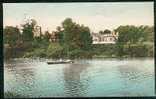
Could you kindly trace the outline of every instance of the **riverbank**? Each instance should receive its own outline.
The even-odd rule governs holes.
[[[122,60],[125,59],[123,60],[128,59],[135,59],[133,60],[138,59],[148,59],[146,58],[150,59],[154,59],[154,57],[119,57],[113,56],[115,57],[103,56],[94,56],[91,58],[82,58],[70,59],[73,60],[86,60],[101,59],[107,59],[105,60],[110,59],[117,59]],[[4,63],[5,62],[12,60],[23,60],[23,59],[27,61],[35,60],[44,61],[57,61],[61,59],[63,60],[67,60],[70,58],[57,58],[59,59],[53,58],[45,58],[41,57],[43,58],[39,57],[30,57],[26,58],[22,57],[20,58],[19,56],[18,58],[14,58],[4,59]]]

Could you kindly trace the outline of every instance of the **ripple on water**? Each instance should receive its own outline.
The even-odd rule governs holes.
[[[68,97],[97,96],[135,96],[154,95],[154,67],[153,60],[149,61],[123,60],[104,60],[106,59],[87,60],[83,61],[79,60],[72,64],[65,64],[49,65],[45,62],[48,60],[42,59],[43,60],[36,59],[32,60],[33,59],[16,59],[5,63],[5,88],[10,91],[16,92],[22,95],[23,94],[27,96],[36,97],[52,96],[55,97],[68,96]]]

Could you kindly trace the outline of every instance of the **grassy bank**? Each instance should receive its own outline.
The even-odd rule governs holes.
[[[108,45],[93,45],[91,50],[87,51],[81,50],[82,49],[77,49],[70,51],[66,51],[66,48],[65,48],[57,43],[51,43],[48,47],[40,48],[42,47],[34,48],[29,51],[25,51],[23,55],[19,56],[17,54],[17,57],[16,56],[17,52],[16,54],[14,53],[10,54],[8,58],[45,58],[60,59],[60,58],[65,59],[80,59],[97,58],[125,58],[142,57],[154,57],[154,46],[152,45],[138,45],[136,44],[132,46],[123,45],[121,46],[112,44]],[[16,57],[11,57],[11,56],[15,56]]]

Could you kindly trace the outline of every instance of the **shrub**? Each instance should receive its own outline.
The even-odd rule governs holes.
[[[37,48],[39,49],[34,49],[34,50],[30,52],[26,52],[24,56],[22,57],[46,57],[46,50],[45,49]]]
[[[63,56],[64,54],[63,47],[59,45],[61,44],[58,43],[53,43],[49,44],[49,45],[47,49],[46,54],[48,58],[59,58]]]

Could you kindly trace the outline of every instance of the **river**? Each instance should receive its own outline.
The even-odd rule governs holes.
[[[51,60],[45,59],[25,59],[20,58],[18,59],[14,59],[4,62],[4,91],[7,92],[7,91],[17,93],[21,95],[32,97],[92,97],[123,96],[154,96],[154,60],[153,58],[129,59],[117,59],[113,58],[103,59],[97,59],[79,60],[75,60],[75,63],[69,64],[56,64],[48,65],[46,62]]]

